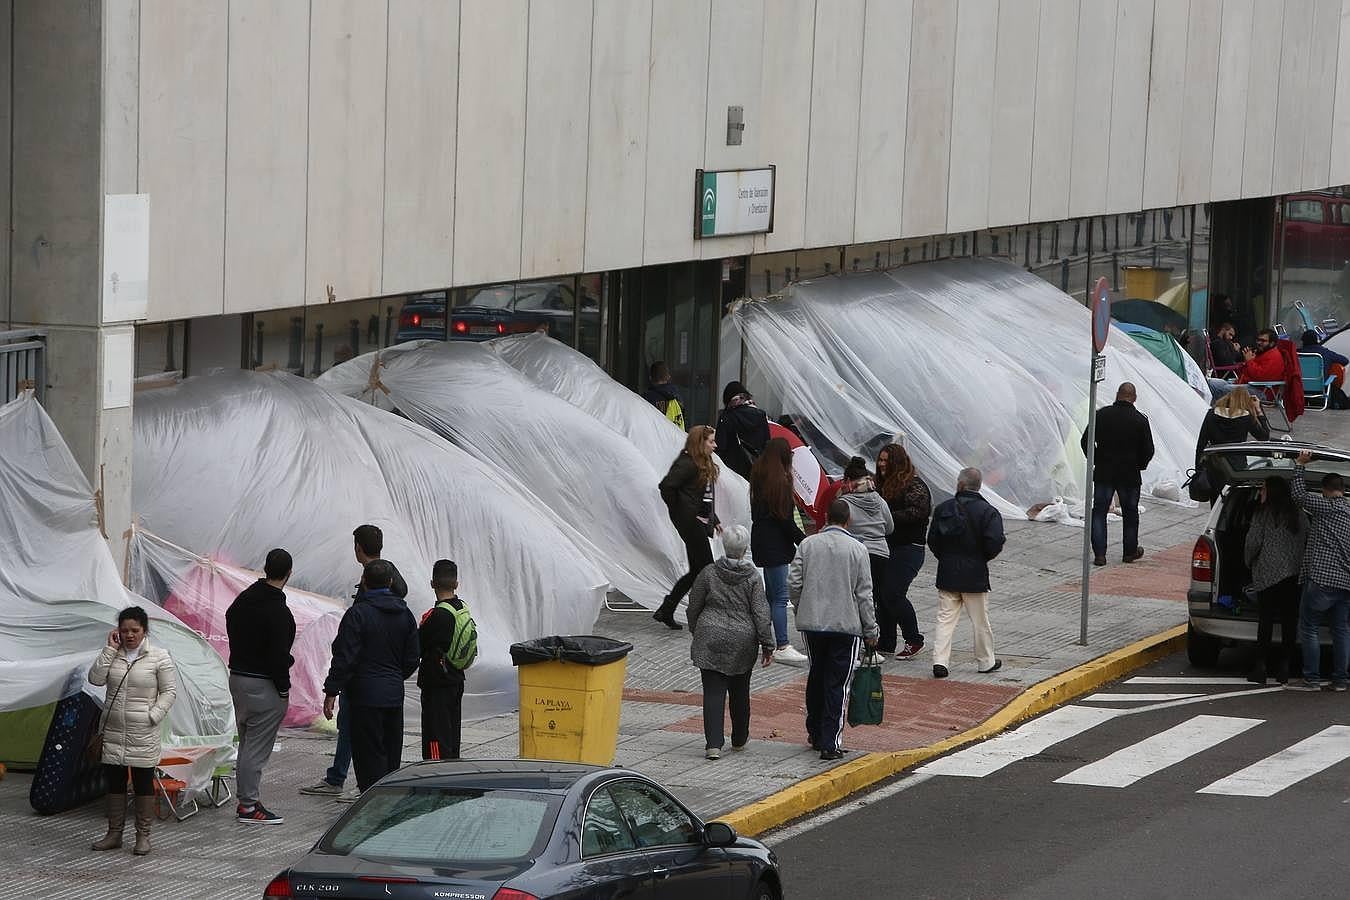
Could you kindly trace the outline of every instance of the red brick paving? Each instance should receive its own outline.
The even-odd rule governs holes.
[[[845,747],[858,750],[887,751],[925,746],[979,724],[1021,692],[1020,687],[890,675],[883,676],[886,716],[882,726],[847,727],[844,738]],[[751,738],[806,744],[804,693],[804,679],[751,694]],[[625,692],[625,699],[701,705],[700,693]],[[666,730],[689,733],[702,732],[702,715],[698,714],[667,726]],[[729,718],[725,726],[729,735]]]
[[[1133,564],[1116,563],[1093,571],[1090,583],[1093,595],[1132,596],[1185,602],[1190,583],[1190,563],[1193,541],[1158,551],[1146,551],[1144,558]],[[1082,591],[1080,579],[1057,586],[1055,590],[1074,592]],[[1108,548],[1108,552],[1120,553],[1119,546]]]

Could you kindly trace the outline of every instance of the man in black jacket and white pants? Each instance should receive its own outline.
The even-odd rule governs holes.
[[[927,538],[928,546],[938,561],[936,580],[939,602],[934,650],[934,678],[947,678],[954,632],[963,606],[968,610],[972,622],[976,661],[981,675],[997,671],[1002,665],[995,655],[987,605],[990,584],[988,562],[998,556],[1006,542],[1001,515],[981,496],[982,474],[978,468],[964,468],[958,475],[955,497],[939,505],[934,511]]]
[[[333,657],[325,684],[324,716],[331,720],[339,693],[350,706],[350,718],[353,759],[359,791],[363,792],[380,779],[401,766],[403,730],[404,681],[416,671],[420,662],[417,622],[405,602],[391,591],[394,569],[386,560],[373,560],[365,565],[362,583],[364,598],[345,612],[332,646]]]
[[[1107,515],[1113,494],[1119,496],[1123,531],[1123,562],[1132,563],[1144,556],[1138,543],[1141,473],[1149,464],[1155,452],[1149,419],[1135,408],[1136,388],[1131,382],[1123,382],[1118,389],[1114,404],[1098,411],[1095,435],[1091,537],[1095,566],[1106,565]],[[1086,429],[1080,441],[1085,456],[1088,452]]]
[[[290,684],[289,671],[294,661],[290,653],[297,630],[283,591],[292,571],[292,557],[283,549],[272,549],[266,558],[263,577],[239,594],[225,613],[230,652],[229,686],[235,710],[239,741],[236,766],[237,820],[245,824],[283,824],[284,818],[265,809],[260,801],[260,786],[263,769],[270,757],[278,731],[287,710]]]
[[[419,625],[419,640],[422,657],[416,682],[421,692],[422,758],[426,760],[458,759],[460,755],[462,704],[465,682],[465,672],[450,665],[446,655],[455,636],[456,617],[440,604],[447,604],[457,610],[463,609],[463,603],[457,596],[458,572],[456,563],[445,558],[434,563],[431,586],[436,595],[436,602]]]

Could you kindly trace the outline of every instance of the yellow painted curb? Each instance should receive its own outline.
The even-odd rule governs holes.
[[[918,764],[972,742],[990,737],[1021,721],[1052,708],[1184,647],[1187,626],[1182,625],[1133,643],[1031,686],[985,721],[971,729],[928,746],[892,752],[871,753],[797,784],[719,818],[744,835],[757,835],[839,801],[856,792]]]

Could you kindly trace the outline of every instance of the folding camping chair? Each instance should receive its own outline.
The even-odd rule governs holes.
[[[1293,430],[1284,403],[1284,397],[1287,386],[1284,381],[1266,381],[1262,382],[1247,382],[1245,386],[1253,390],[1263,409],[1277,409],[1284,421],[1284,427],[1278,426],[1271,422],[1270,426],[1271,430],[1289,433]]]
[[[1240,364],[1228,366],[1215,366],[1208,329],[1201,329],[1205,352],[1205,374],[1210,377],[1218,378],[1229,381],[1235,380],[1241,368]]]
[[[197,814],[200,810],[198,803],[188,792],[186,784],[182,781],[174,778],[163,770],[163,766],[189,765],[192,761],[184,757],[163,757],[154,771],[153,782],[156,799],[156,814],[158,818],[167,819],[168,815],[161,815],[159,809],[161,800],[175,820],[181,822]]]
[[[1325,360],[1320,354],[1299,352],[1297,355],[1300,365],[1306,409],[1325,410],[1329,408],[1330,388],[1336,377],[1326,373]],[[1314,401],[1321,402],[1317,407],[1312,405]]]

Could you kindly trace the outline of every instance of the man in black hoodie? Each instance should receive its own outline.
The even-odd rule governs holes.
[[[248,824],[283,824],[283,818],[265,809],[260,801],[260,785],[263,769],[271,754],[278,730],[287,711],[290,683],[289,672],[293,659],[290,653],[297,630],[283,591],[292,571],[292,558],[285,549],[272,549],[266,558],[263,577],[239,594],[226,611],[226,628],[230,647],[229,686],[235,710],[239,740],[236,769],[239,821]]]
[[[463,670],[450,665],[446,655],[455,636],[456,616],[447,606],[461,611],[465,604],[457,597],[458,573],[456,562],[443,558],[434,563],[431,586],[436,595],[436,603],[423,618],[419,627],[419,640],[422,657],[416,684],[421,690],[422,728],[422,759],[458,759],[460,755],[462,704],[466,676]]]
[[[358,788],[362,793],[378,780],[401,766],[403,723],[404,681],[417,670],[420,660],[417,623],[405,602],[390,590],[395,568],[385,560],[373,560],[364,567],[361,599],[345,612],[332,646],[332,661],[325,685],[324,715],[331,720],[339,693],[349,708],[353,760],[355,765]]]
[[[753,461],[762,451],[769,438],[767,415],[756,406],[752,396],[740,381],[732,381],[727,384],[723,393],[724,407],[717,420],[715,437],[719,456],[726,465],[744,478],[749,479]]]
[[[672,377],[666,362],[658,361],[652,364],[649,371],[649,385],[642,397],[653,405],[670,421],[677,425],[682,430],[686,429],[681,397],[672,382]]]
[[[348,802],[355,799],[355,794],[351,792],[344,793],[343,789],[351,764],[352,757],[350,724],[347,709],[349,704],[343,703],[338,706],[337,719],[337,741],[332,762],[323,779],[316,783],[299,789],[301,794],[336,797],[340,802]],[[374,524],[364,524],[353,530],[354,554],[357,562],[363,567],[373,560],[381,559],[383,544],[382,530]],[[392,593],[401,599],[407,596],[407,585],[397,568],[390,563],[393,568]],[[353,597],[353,603],[364,600],[364,588],[358,582]]]

